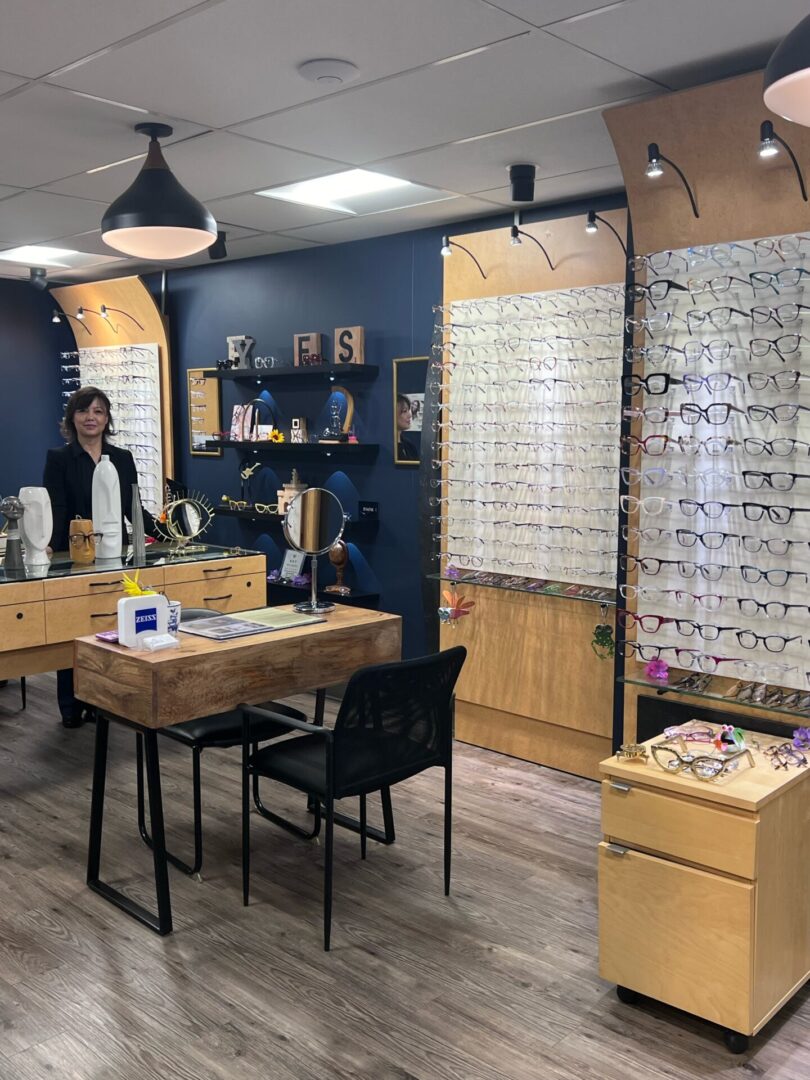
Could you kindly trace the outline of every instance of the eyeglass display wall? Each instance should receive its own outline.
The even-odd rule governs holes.
[[[154,515],[163,504],[164,469],[162,451],[159,349],[157,344],[80,348],[78,352],[62,353],[60,360],[63,404],[79,386],[96,386],[109,397],[114,424],[114,444],[132,453],[138,475],[142,504]]]
[[[434,540],[442,542],[441,558],[444,571],[476,569],[483,574],[506,575],[505,587],[513,587],[514,575],[535,581],[539,586],[549,581],[615,588],[615,540],[617,521],[621,357],[624,309],[623,288],[617,285],[596,286],[462,301],[438,309],[440,343],[429,376],[441,393],[442,410],[436,424],[436,456],[443,466],[443,476],[433,480]]]
[[[629,583],[622,586],[628,612],[619,618],[626,628],[629,654],[639,662],[662,660],[675,667],[806,690],[810,658],[807,631],[810,608],[810,547],[804,514],[810,513],[810,366],[804,332],[810,305],[803,304],[810,237],[790,235],[656,253],[636,261],[648,281],[633,287],[636,313],[627,320],[637,342],[628,354],[635,370],[624,378],[629,412],[638,430],[626,438],[631,463],[624,476],[632,491],[623,497],[629,553],[623,557]]]

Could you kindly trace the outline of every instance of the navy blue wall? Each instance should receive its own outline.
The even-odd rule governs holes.
[[[73,336],[65,327],[50,322],[54,302],[47,292],[39,292],[25,282],[2,280],[0,284],[0,374],[2,378],[2,427],[0,431],[0,495],[16,494],[22,485],[41,485],[47,448],[63,445],[57,429],[61,416],[59,351],[76,348]]]

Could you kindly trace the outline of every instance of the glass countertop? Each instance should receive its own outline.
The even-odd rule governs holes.
[[[660,696],[667,694],[692,697],[723,704],[727,706],[732,705],[748,710],[779,714],[790,717],[794,720],[800,720],[807,721],[810,714],[793,709],[770,705],[770,706],[748,700],[740,701],[709,690],[697,691],[682,688],[655,680],[625,676],[618,679],[619,683],[643,687],[654,691]],[[799,694],[804,697],[803,692]]]
[[[435,573],[426,575],[429,580],[445,581],[457,585],[471,585],[550,596],[558,596],[569,600],[582,601],[609,606],[616,606],[616,597],[615,590],[601,587],[505,575],[480,571],[461,571],[458,576]]]
[[[117,570],[130,571],[137,569],[132,562],[131,547],[123,550],[121,559],[98,559],[92,564],[74,564],[68,552],[55,552],[48,567],[26,568],[19,571],[7,571],[0,565],[0,585],[24,581],[63,578],[74,576],[113,572]],[[191,542],[181,547],[167,542],[146,545],[146,562],[140,569],[147,569],[189,562],[198,562],[263,554],[264,553],[239,547],[222,547],[200,543]]]

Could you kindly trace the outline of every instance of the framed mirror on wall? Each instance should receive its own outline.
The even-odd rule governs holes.
[[[398,358],[393,360],[393,410],[394,432],[393,443],[395,464],[418,466],[420,459],[420,448],[426,384],[429,357],[418,357]]]

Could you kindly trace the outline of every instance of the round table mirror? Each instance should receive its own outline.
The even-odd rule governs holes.
[[[334,604],[317,599],[317,557],[328,552],[333,545],[341,539],[345,525],[345,514],[339,498],[325,488],[308,488],[296,496],[289,504],[283,523],[284,536],[292,548],[311,556],[311,596],[309,601],[296,604],[294,609],[299,612],[320,613],[333,610]]]

